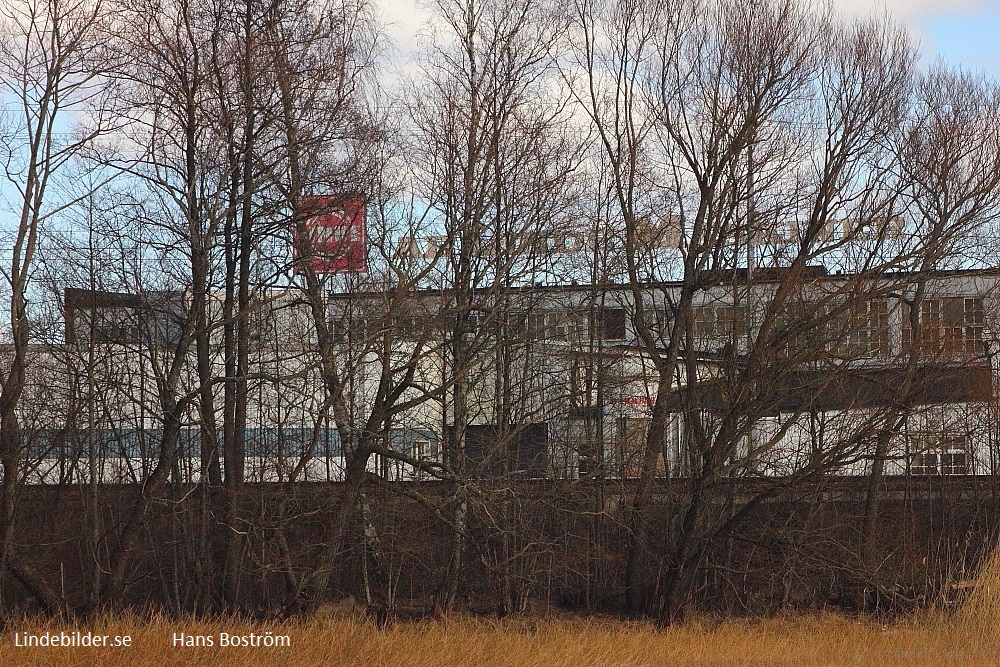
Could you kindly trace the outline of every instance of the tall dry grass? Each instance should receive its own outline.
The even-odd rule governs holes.
[[[997,545],[990,553],[982,565],[970,593],[963,603],[959,617],[962,624],[969,630],[987,639],[1000,634],[1000,545]]]
[[[134,618],[106,619],[88,624],[85,629],[110,635],[131,634],[135,645],[128,649],[14,648],[12,633],[67,629],[62,625],[25,622],[10,624],[0,640],[0,665],[169,667],[174,666],[267,666],[396,665],[409,667],[538,666],[554,667],[723,666],[865,665],[911,667],[953,665],[1000,665],[1000,641],[975,634],[947,617],[927,615],[886,625],[832,615],[813,615],[766,620],[695,622],[661,631],[646,624],[591,620],[488,621],[465,618],[398,624],[382,630],[362,620],[333,620],[268,624],[244,622],[180,622],[159,618],[140,620]],[[266,630],[291,636],[291,648],[171,648],[171,633],[215,634],[221,631],[243,633]]]

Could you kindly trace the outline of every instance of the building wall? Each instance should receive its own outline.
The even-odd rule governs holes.
[[[659,475],[689,475],[703,448],[729,436],[728,472],[734,476],[794,474],[821,460],[830,473],[856,475],[870,470],[872,446],[881,433],[889,432],[887,474],[993,473],[998,465],[992,356],[998,325],[997,275],[956,271],[917,282],[907,275],[865,281],[832,275],[805,282],[781,312],[770,307],[778,282],[712,284],[697,292],[690,319],[697,378],[681,365],[671,386],[677,401],[660,436]],[[478,301],[462,325],[463,368],[456,368],[454,337],[458,320],[447,293],[415,293],[412,299],[390,300],[381,295],[332,295],[329,321],[338,335],[338,364],[345,374],[345,408],[354,428],[363,427],[383,383],[410,370],[409,385],[396,400],[413,404],[379,426],[384,451],[439,464],[455,417],[455,391],[465,394],[465,427],[495,434],[484,452],[508,460],[500,469],[510,472],[512,448],[544,447],[544,462],[533,465],[530,475],[563,478],[594,476],[629,477],[638,474],[657,389],[652,359],[637,337],[632,296],[624,287],[561,286],[518,289]],[[162,308],[144,320],[155,334],[102,340],[103,313],[73,312],[73,336],[64,346],[36,346],[23,417],[32,461],[28,481],[142,481],[155,457],[161,418],[157,391],[173,351]],[[247,433],[247,480],[341,480],[345,453],[321,378],[310,313],[294,290],[278,290],[257,296],[250,314],[253,326]],[[920,377],[924,366],[949,369],[949,380],[930,380],[902,406],[828,389],[768,388],[777,397],[770,409],[744,405],[728,394],[750,349],[770,342],[771,363],[835,379],[850,373],[899,373],[911,362],[910,376]],[[176,476],[188,482],[200,479],[199,419],[195,401],[185,419]],[[643,290],[647,322],[662,336],[682,286],[658,283]],[[391,456],[373,457],[369,471],[395,479],[428,478],[433,476]],[[177,391],[198,392],[193,358],[184,361]],[[220,328],[212,339],[215,374],[225,375]],[[917,340],[909,326],[918,283],[923,290],[917,315],[923,331]],[[985,375],[990,386],[972,391],[960,378]],[[121,298],[106,305],[121,320]],[[695,443],[695,419],[708,426]],[[182,309],[182,301],[160,297],[160,302]],[[493,463],[481,461],[484,471],[497,471]],[[78,309],[88,300],[76,294]]]

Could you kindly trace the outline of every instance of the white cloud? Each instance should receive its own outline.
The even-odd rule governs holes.
[[[428,31],[428,23],[432,16],[432,13],[424,0],[374,0],[379,13],[383,22],[385,33],[397,58],[401,57],[407,58],[420,48]]]
[[[925,64],[940,56],[950,63],[988,72],[1000,73],[1000,61],[996,57],[992,44],[984,42],[982,25],[992,25],[1000,31],[997,11],[1000,7],[998,0],[873,0],[831,0],[834,7],[848,17],[887,13],[893,19],[903,24],[921,48]],[[970,30],[962,31],[962,25],[968,25]]]
[[[932,57],[941,50],[948,51],[949,44],[936,44],[928,31],[928,25],[937,18],[974,19],[977,15],[994,13],[1000,4],[1000,0],[829,0],[834,8],[848,18],[874,15],[878,16],[887,15],[890,19],[901,23],[915,39],[927,57]],[[432,0],[374,0],[378,11],[385,23],[385,33],[391,49],[388,60],[390,75],[403,81],[412,79],[419,71],[412,59],[427,35],[427,22],[431,15],[429,8]],[[813,0],[819,4],[825,0]]]
[[[833,5],[845,13],[853,15],[868,15],[885,11],[898,20],[907,23],[923,19],[946,15],[963,14],[973,14],[988,10],[988,0],[875,0],[833,0]]]

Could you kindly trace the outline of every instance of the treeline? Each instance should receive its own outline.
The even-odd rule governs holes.
[[[744,616],[821,610],[894,616],[922,608],[955,609],[973,589],[978,569],[994,542],[998,507],[995,479],[926,478],[888,479],[885,506],[877,524],[879,569],[869,570],[859,561],[857,547],[864,507],[863,480],[832,479],[775,498],[707,552],[683,612]],[[518,483],[503,492],[516,494],[520,534],[531,538],[514,558],[506,557],[501,533],[486,508],[472,510],[467,528],[471,546],[455,609],[472,614],[622,614],[627,536],[621,517],[632,486],[608,481],[579,483],[539,481]],[[379,535],[375,543],[364,540],[362,517],[354,517],[327,600],[317,607],[323,615],[368,613],[373,619],[430,617],[440,612],[439,591],[446,582],[450,530],[425,503],[453,493],[444,483],[421,489],[408,482],[406,492],[384,486],[370,495],[379,509],[370,527]],[[247,504],[255,520],[241,568],[238,601],[241,612],[258,617],[295,616],[307,609],[287,606],[296,571],[307,572],[341,486],[307,484],[288,490],[275,485],[253,486]],[[178,492],[172,502],[151,508],[145,538],[131,555],[130,583],[119,605],[136,609],[156,609],[172,615],[209,614],[213,608],[204,591],[211,586],[197,547],[204,520],[197,505]],[[85,543],[90,517],[85,498],[58,487],[34,486],[22,498],[22,540],[39,545],[35,562],[42,571],[57,573],[60,593],[73,609],[85,609],[95,592]],[[652,550],[668,546],[669,514],[678,511],[687,500],[663,490],[653,500],[656,514],[650,518]],[[100,490],[102,522],[121,521],[140,491],[136,486],[107,485]],[[5,607],[21,611],[36,609],[24,588],[8,580],[4,586]],[[644,598],[654,603],[656,572],[653,565],[641,572]],[[294,528],[285,524],[291,508],[297,513]]]

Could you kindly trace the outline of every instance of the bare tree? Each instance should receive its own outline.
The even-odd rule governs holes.
[[[570,209],[571,176],[579,160],[579,142],[569,126],[568,98],[558,85],[551,46],[566,27],[555,5],[532,1],[436,4],[435,44],[425,63],[426,81],[414,92],[413,113],[417,128],[417,189],[430,205],[432,222],[444,237],[435,278],[446,293],[451,320],[444,385],[448,388],[444,464],[463,480],[476,465],[467,458],[470,424],[486,420],[495,426],[494,446],[518,440],[520,409],[508,400],[519,393],[512,385],[520,362],[517,351],[523,343],[515,322],[532,308],[522,298],[511,296],[518,286],[553,278],[560,270],[553,254],[545,249],[546,240],[565,230]],[[451,608],[458,594],[467,546],[466,528],[470,509],[470,482],[461,480],[454,485],[450,519],[453,530],[449,563],[439,596],[442,608]],[[484,415],[468,404],[478,388],[473,369],[494,368],[484,376],[490,384]]]
[[[25,385],[30,328],[28,301],[40,233],[44,225],[74,198],[59,194],[59,178],[67,171],[73,158],[109,128],[102,113],[105,89],[101,84],[101,74],[108,65],[98,34],[107,18],[107,8],[100,2],[12,2],[3,9],[0,51],[3,98],[17,111],[8,116],[0,135],[4,173],[15,205],[16,225],[11,234],[10,258],[3,271],[8,288],[12,357],[3,372],[0,393],[0,458],[4,471],[0,495],[0,560],[46,609],[60,611],[62,602],[13,542],[18,487],[24,458],[18,412]],[[80,123],[72,133],[65,130],[75,113],[84,114],[88,109],[95,111],[89,123]]]
[[[407,106],[384,102],[375,65],[381,35],[368,5],[358,2],[153,0],[106,14],[103,5],[18,5],[8,10],[3,82],[24,111],[23,125],[4,128],[5,167],[21,211],[6,274],[11,288],[11,341],[0,380],[0,550],[5,566],[39,604],[58,612],[77,600],[86,611],[120,605],[145,577],[164,591],[148,595],[173,611],[222,612],[272,605],[291,613],[315,608],[337,590],[359,596],[382,619],[401,594],[397,574],[412,567],[425,601],[448,611],[475,594],[510,615],[553,584],[537,572],[551,561],[565,581],[585,582],[588,606],[609,586],[629,611],[672,623],[699,595],[706,572],[733,566],[714,561],[775,498],[801,498],[835,474],[868,475],[850,572],[859,590],[897,598],[881,563],[877,526],[885,477],[933,468],[929,429],[956,422],[971,433],[991,371],[992,274],[968,270],[988,262],[983,240],[1000,208],[1000,131],[995,84],[938,66],[916,75],[913,48],[899,29],[882,21],[847,22],[800,0],[548,4],[545,0],[440,1]],[[66,600],[24,554],[15,520],[22,484],[53,479],[86,495],[80,537],[91,588]],[[64,310],[65,341],[31,325]],[[58,116],[68,101],[88,122],[65,134]],[[65,186],[59,177],[78,154],[90,173]],[[944,386],[969,402],[968,415],[941,404]],[[102,507],[109,481],[121,482],[122,502]],[[406,533],[415,516],[439,541]],[[76,235],[45,229],[56,218]],[[322,493],[300,482],[337,482]],[[51,252],[38,262],[43,235]]]
[[[936,322],[929,321],[924,311],[933,306],[927,302],[928,284],[939,271],[984,263],[986,249],[980,240],[989,234],[1000,213],[1000,125],[995,115],[988,112],[1000,93],[993,82],[937,64],[916,81],[914,107],[906,117],[898,135],[891,137],[898,176],[900,209],[907,218],[911,232],[906,244],[911,256],[906,266],[919,274],[906,296],[905,325],[908,333],[907,366],[912,370],[927,359],[952,354],[955,343],[942,340]],[[902,430],[913,407],[912,400],[906,400],[889,427],[879,434],[871,468],[864,512],[862,559],[869,569],[874,569],[875,547],[875,524],[879,503],[879,485],[884,474],[891,438]],[[905,389],[919,394],[918,383]]]
[[[876,432],[887,442],[897,430],[892,409],[855,404],[865,414],[832,430],[840,440],[785,470],[780,479],[740,502],[726,495],[727,479],[747,473],[776,453],[789,432],[814,408],[781,406],[790,386],[823,395],[823,387],[801,375],[803,368],[823,368],[827,382],[837,375],[851,376],[849,358],[872,353],[841,342],[873,315],[868,309],[913,280],[889,277],[930,257],[927,246],[899,242],[903,184],[892,132],[910,113],[913,50],[897,28],[876,22],[843,24],[807,5],[786,1],[745,6],[726,1],[662,6],[655,3],[624,6],[576,5],[574,63],[585,71],[578,94],[599,136],[597,160],[608,192],[594,195],[625,239],[618,266],[626,282],[633,325],[654,387],[640,470],[627,517],[630,540],[625,578],[626,605],[633,614],[647,609],[666,621],[680,615],[707,545],[732,530],[768,496],[857,458]],[[675,462],[684,470],[683,496],[657,569],[654,600],[645,597],[650,512],[655,482],[672,420],[682,422],[687,460]],[[823,282],[813,265],[822,261],[848,272],[850,279]],[[759,423],[778,412],[778,430],[763,435]],[[656,280],[670,281],[659,294]]]

